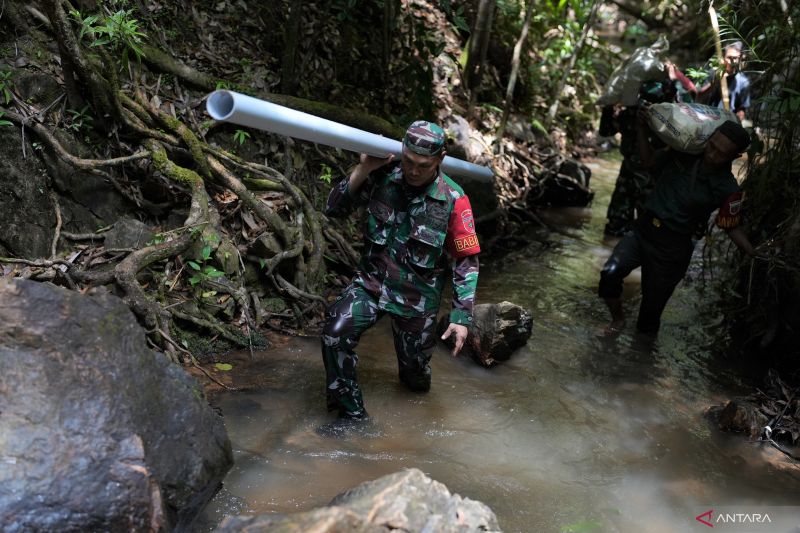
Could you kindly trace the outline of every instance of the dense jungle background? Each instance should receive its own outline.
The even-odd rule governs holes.
[[[347,282],[359,254],[356,223],[328,221],[320,212],[332,182],[347,174],[355,155],[213,121],[205,114],[204,99],[211,90],[228,88],[397,139],[410,121],[422,117],[446,124],[451,138],[450,153],[494,167],[494,190],[474,202],[486,254],[498,256],[521,243],[514,230],[523,224],[541,224],[535,209],[564,199],[588,194],[588,177],[566,171],[569,161],[605,148],[596,133],[599,110],[594,103],[610,73],[635,47],[650,44],[662,33],[670,39],[670,56],[687,74],[701,76],[715,50],[705,1],[483,0],[360,0],[247,2],[243,0],[187,1],[106,0],[3,2],[0,11],[0,135],[2,139],[0,205],[2,275],[52,282],[82,292],[103,286],[124,298],[148,331],[149,342],[179,364],[207,362],[226,348],[266,346],[269,331],[288,333],[313,331],[327,297]],[[746,230],[760,253],[752,262],[715,240],[710,246],[722,260],[713,290],[722,291],[736,350],[764,369],[774,366],[797,379],[800,314],[800,222],[798,203],[799,7],[780,0],[745,0],[717,4],[723,43],[742,39],[748,51],[746,68],[757,89],[752,122],[757,139],[747,156]]]

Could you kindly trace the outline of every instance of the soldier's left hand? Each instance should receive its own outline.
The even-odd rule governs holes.
[[[452,335],[454,335],[454,347],[451,353],[453,357],[457,356],[463,346],[468,334],[468,328],[465,326],[460,324],[450,323],[447,329],[440,339],[444,340],[448,339]]]

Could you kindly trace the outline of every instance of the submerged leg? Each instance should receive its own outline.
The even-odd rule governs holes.
[[[436,314],[419,317],[403,317],[392,315],[392,326],[400,380],[411,390],[424,393],[430,389],[431,381],[431,370],[429,364],[435,344],[435,334]]]
[[[378,308],[376,300],[359,286],[351,284],[328,309],[322,333],[322,354],[326,372],[326,394],[329,410],[338,409],[341,417],[352,418],[362,418],[366,416],[362,394],[357,382],[357,369],[358,357],[354,350],[358,343],[361,335],[379,319],[382,313]]]
[[[660,319],[666,305],[677,285],[684,276],[689,266],[694,245],[688,235],[685,239],[677,242],[669,241],[648,244],[648,252],[642,266],[642,300],[637,321],[637,330],[645,334],[655,335],[660,328]]]
[[[609,333],[618,331],[624,326],[625,318],[623,311],[621,298],[623,290],[623,282],[630,272],[641,265],[641,248],[638,234],[634,232],[626,235],[615,247],[611,255],[602,269],[598,291],[599,296],[603,298],[611,314],[612,319],[605,329]]]

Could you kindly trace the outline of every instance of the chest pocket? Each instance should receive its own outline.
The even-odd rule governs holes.
[[[446,236],[448,215],[445,209],[439,212],[412,217],[409,238],[407,248],[407,261],[412,265],[423,268],[430,269],[434,268],[442,253]]]
[[[386,245],[395,216],[394,210],[390,206],[378,199],[372,199],[368,206],[368,213],[365,232],[367,239],[373,243],[381,245]]]

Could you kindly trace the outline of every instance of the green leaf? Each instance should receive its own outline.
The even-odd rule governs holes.
[[[191,269],[192,268],[193,270],[200,271],[201,269],[201,268],[196,262],[192,261],[188,261],[187,263]]]
[[[233,369],[232,365],[228,363],[218,363],[214,364],[215,368],[221,371],[229,371]]]
[[[202,250],[202,258],[204,261],[208,260],[211,256],[211,246],[204,246]]]
[[[536,130],[542,134],[545,135],[549,135],[549,132],[539,120],[534,118],[531,122],[531,126]]]
[[[201,278],[197,276],[193,276],[189,278],[189,281],[192,286],[193,286],[197,284],[201,281]]]
[[[330,184],[332,179],[332,172],[331,167],[325,164],[321,164],[322,172],[319,179],[327,184]]]
[[[246,140],[250,137],[250,133],[240,129],[237,129],[233,136],[235,141],[242,145],[244,144]]]

